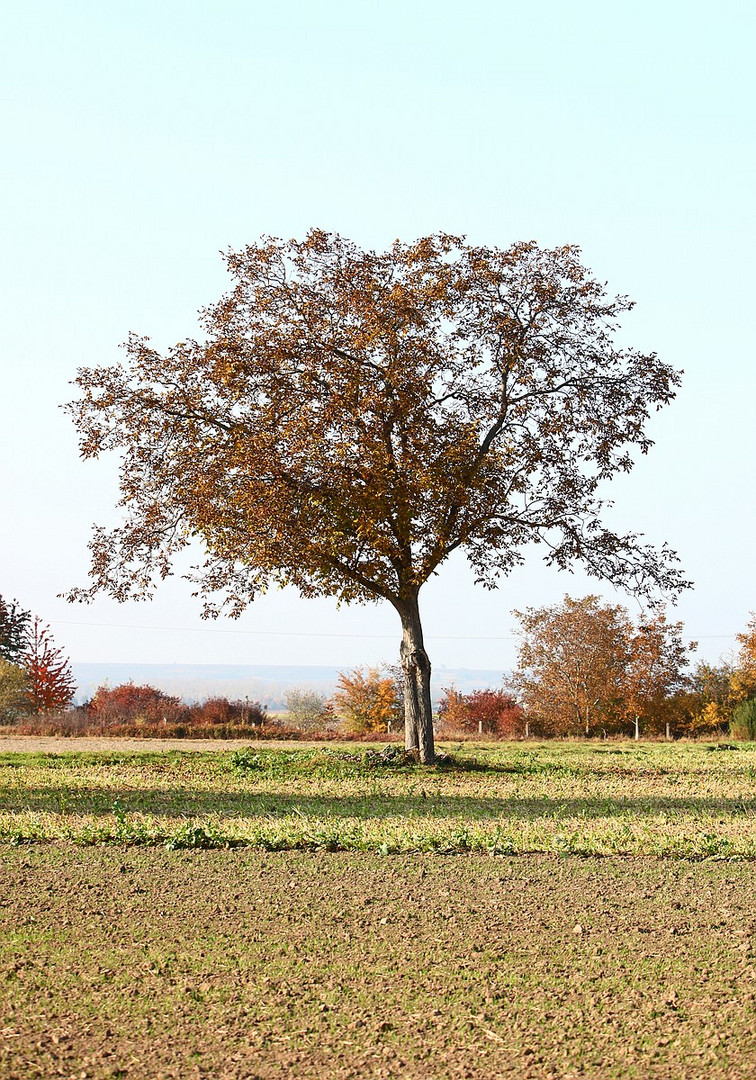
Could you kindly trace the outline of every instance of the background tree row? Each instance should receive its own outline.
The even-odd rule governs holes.
[[[517,667],[508,683],[530,723],[532,733],[547,736],[614,734],[703,736],[729,732],[753,738],[731,725],[738,706],[756,695],[756,616],[752,616],[746,632],[737,636],[739,651],[735,657],[716,665],[700,661],[691,671],[689,659],[697,643],[683,641],[683,622],[669,622],[663,609],[657,608],[634,623],[625,607],[603,603],[593,595],[578,600],[565,596],[561,603],[515,613],[520,623]]]

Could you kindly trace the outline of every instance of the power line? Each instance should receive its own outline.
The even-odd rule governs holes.
[[[116,624],[97,622],[81,622],[65,620],[49,620],[53,625],[57,625],[147,631],[164,631],[180,633],[203,633],[237,635],[318,638],[335,638],[396,640],[399,634],[332,633],[314,632],[234,629],[207,627],[181,627],[127,624]],[[445,641],[513,641],[519,639],[514,635],[482,636],[452,635],[441,635],[427,634],[428,640]],[[690,635],[695,640],[732,639],[737,636],[734,632],[730,634]]]
[[[284,631],[242,630],[205,627],[180,627],[145,625],[78,622],[64,620],[49,620],[55,625],[124,629],[198,633],[291,637],[383,639],[396,641],[400,634],[329,633],[317,632]],[[469,636],[447,636],[427,635],[429,639],[438,640],[503,641],[516,640],[514,636]]]

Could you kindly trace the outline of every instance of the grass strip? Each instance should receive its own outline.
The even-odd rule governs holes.
[[[751,744],[586,744],[570,743],[525,745],[521,743],[448,747],[440,767],[413,766],[396,748],[243,749],[228,753],[206,752],[130,753],[0,754],[0,841],[16,845],[51,842],[85,845],[163,846],[174,849],[246,847],[266,851],[361,851],[382,854],[458,854],[520,855],[534,853],[587,856],[653,856],[680,859],[756,859],[756,754]]]

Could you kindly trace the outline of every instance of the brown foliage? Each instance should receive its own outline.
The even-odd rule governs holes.
[[[683,622],[669,623],[663,610],[659,609],[641,621],[637,629],[630,636],[628,646],[628,661],[623,681],[624,715],[638,725],[638,729],[650,734],[662,734],[668,731],[675,734],[690,733],[684,721],[686,696],[690,688],[690,678],[688,674],[689,654],[695,650],[696,642],[683,642]]]
[[[69,599],[89,599],[98,589],[120,600],[151,595],[154,585],[170,572],[174,556],[195,538],[203,544],[206,560],[189,575],[212,615],[225,605],[235,615],[269,585],[293,585],[305,596],[331,595],[345,602],[386,599],[401,616],[407,747],[419,747],[422,760],[433,760],[429,662],[423,643],[418,597],[420,588],[454,550],[464,549],[479,581],[491,587],[521,561],[527,544],[543,541],[548,562],[563,568],[580,561],[591,574],[641,592],[684,587],[670,551],[643,546],[634,534],[618,535],[603,526],[599,484],[632,466],[631,448],[644,453],[652,443],[643,430],[651,412],[673,399],[680,376],[657,358],[613,343],[620,319],[632,306],[625,296],[612,298],[581,264],[577,247],[540,248],[532,241],[501,249],[470,245],[445,233],[395,245],[383,254],[364,250],[338,236],[313,229],[302,242],[268,238],[226,256],[235,283],[232,292],[204,311],[202,340],[184,340],[162,356],[140,335],[127,339],[124,363],[78,371],[81,396],[68,407],[79,430],[84,458],[112,449],[120,454],[122,526],[93,532],[91,587],[71,591]]]
[[[528,715],[537,722],[544,735],[590,734],[594,727],[611,728],[621,719],[623,708],[622,681],[629,658],[628,648],[631,626],[626,610],[618,605],[602,605],[597,596],[592,595],[577,601],[567,595],[560,604],[514,612],[521,624],[518,663],[512,682]]]
[[[267,720],[267,709],[258,702],[253,702],[237,700],[232,701],[224,697],[215,697],[206,700],[204,703],[191,706],[188,711],[188,717],[190,724],[212,726],[223,725],[230,727],[236,725],[258,727],[263,726]]]
[[[683,623],[669,623],[662,609],[655,610],[635,627],[625,607],[601,603],[597,595],[575,600],[566,595],[561,603],[516,613],[521,623],[518,665],[511,680],[529,717],[536,721],[541,733],[557,735],[608,733],[626,731],[637,722],[646,733],[664,733],[667,723],[680,735],[689,684],[688,657],[696,643],[683,643]]]

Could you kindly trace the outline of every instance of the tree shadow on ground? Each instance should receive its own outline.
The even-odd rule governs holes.
[[[90,786],[80,792],[62,784],[0,792],[0,812],[47,812],[105,816],[115,813],[141,813],[156,817],[184,815],[230,818],[270,818],[294,814],[308,818],[463,818],[473,821],[498,819],[521,820],[561,817],[601,818],[634,816],[641,818],[663,814],[756,816],[756,797],[699,798],[693,797],[644,796],[563,798],[555,797],[476,797],[415,792],[404,795],[327,796],[237,792],[213,792],[188,788],[168,792],[158,788],[101,787]]]

